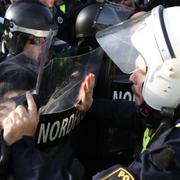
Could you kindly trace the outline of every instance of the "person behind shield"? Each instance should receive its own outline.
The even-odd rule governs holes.
[[[12,66],[12,63],[8,64],[9,63],[0,63],[0,121],[1,137],[1,141],[0,145],[1,149],[0,171],[0,175],[1,179],[7,179],[12,172],[12,170],[10,167],[10,163],[12,163],[12,155],[11,151],[17,141],[24,138],[24,136],[33,136],[35,132],[38,123],[39,115],[38,116],[36,105],[30,92],[26,92],[27,104],[27,109],[22,105],[17,106],[13,99],[14,97],[24,95],[26,91],[34,88],[36,81],[36,79],[33,73],[27,69],[21,67],[16,65],[16,67]]]
[[[165,8],[162,6],[157,6],[151,11],[144,14],[143,16],[130,20],[108,29],[97,33],[97,40],[104,50],[124,73],[132,73],[130,79],[133,84],[132,89],[135,95],[135,103],[124,100],[115,101],[109,100],[94,100],[90,111],[96,112],[99,116],[101,123],[105,125],[115,126],[122,130],[127,129],[141,136],[143,140],[141,148],[135,157],[134,161],[127,167],[118,164],[96,174],[93,178],[94,180],[127,179],[147,180],[148,179],[180,179],[180,139],[180,120],[179,122],[180,112],[179,108],[180,100],[180,52],[180,42],[179,29],[180,25],[178,19],[173,17],[178,17],[180,12],[180,6],[175,7]],[[113,117],[111,122],[107,122],[108,117]]]
[[[58,27],[53,16],[51,12],[46,6],[35,0],[30,1],[26,1],[22,0],[23,1],[18,1],[10,5],[6,12],[4,19],[4,32],[2,37],[1,50],[4,54],[4,58],[11,56],[16,55],[22,52],[24,52],[25,49],[29,49],[35,51],[36,49],[36,56],[38,56],[38,45],[44,40],[48,37],[50,28],[54,37],[57,33]],[[29,56],[35,54],[33,53],[29,52]],[[0,61],[4,60],[2,57]],[[34,12],[32,17],[32,11]]]
[[[27,106],[21,105],[16,106],[15,102],[13,100],[14,97],[24,95],[26,90],[31,90],[34,86],[33,76],[22,68],[16,68],[17,71],[9,70],[9,66],[5,66],[2,62],[0,65],[1,72],[0,81],[0,92],[1,96],[0,111],[0,118],[1,140],[0,146],[1,148],[0,171],[1,179],[4,180],[8,179],[9,177],[17,179],[27,179],[31,178],[39,180],[40,179],[70,179],[69,175],[65,170],[65,173],[60,163],[49,153],[44,153],[39,150],[36,146],[34,141],[34,137],[39,120],[39,115],[36,104],[30,92],[26,92]],[[92,89],[94,80],[94,76],[90,73],[83,82],[81,87],[80,94],[81,104],[74,105],[81,111],[87,109],[90,104],[86,104],[85,102],[92,102],[92,91],[88,91]],[[22,81],[28,81],[28,83],[22,83]],[[30,160],[31,164],[29,165]]]
[[[22,73],[22,71],[26,70],[32,75],[31,78],[36,80],[37,76],[36,68],[40,61],[29,61],[32,60],[37,60],[38,54],[40,49],[38,48],[42,41],[47,38],[50,28],[54,33],[57,27],[55,23],[52,15],[48,8],[40,3],[35,1],[20,1],[12,4],[7,10],[5,16],[5,30],[3,38],[3,48],[5,53],[5,57],[0,64],[1,67],[6,66],[1,70],[2,75],[6,75],[3,71],[7,71],[10,75],[10,77],[14,77],[16,81],[10,81],[13,82],[17,82],[17,88],[13,89],[9,92],[2,94],[6,101],[1,104],[3,108],[1,110],[1,128],[4,132],[1,133],[2,138],[1,149],[1,155],[0,170],[5,178],[9,175],[18,180],[25,179],[66,179],[70,178],[68,173],[61,166],[61,162],[58,162],[51,153],[41,151],[35,146],[34,135],[38,122],[39,115],[38,114],[37,109],[31,94],[27,93],[27,108],[25,108],[21,105],[16,107],[14,102],[12,102],[14,96],[25,94],[25,91],[32,88],[26,87],[23,89],[17,89],[20,84],[24,86],[26,82],[30,83]],[[90,74],[86,78],[81,88],[80,99],[82,104],[76,107],[83,111],[83,104],[86,100],[86,95],[88,91],[90,82],[95,79],[94,75]],[[9,76],[4,76],[5,79]],[[31,21],[27,21],[28,18]],[[24,130],[18,130],[22,128]],[[21,79],[24,78],[24,81]],[[31,165],[28,163],[31,162]],[[28,51],[24,50],[28,49]]]
[[[10,99],[15,96],[24,95],[26,91],[34,88],[37,77],[39,63],[38,57],[41,50],[40,46],[41,42],[47,37],[50,29],[55,30],[56,25],[48,8],[39,3],[33,1],[29,2],[21,2],[15,3],[8,8],[5,15],[4,25],[5,29],[3,37],[2,49],[4,50],[4,57],[0,63],[1,71],[1,75],[0,77],[1,81],[0,85],[1,103],[1,150],[0,173],[2,179],[6,179],[10,176],[19,179],[25,179],[30,175],[21,173],[20,178],[17,174],[18,170],[10,167],[10,164],[14,163],[14,167],[18,167],[17,164],[21,161],[16,154],[16,151],[26,152],[22,149],[29,149],[23,146],[23,142],[31,142],[30,138],[34,135],[38,122],[39,114],[38,116],[36,105],[31,94],[27,92],[27,110],[21,105],[16,107],[15,102]],[[28,15],[32,10],[30,9],[35,9],[38,8],[34,17]],[[23,7],[25,11],[18,12],[18,9]],[[30,137],[29,140],[25,140],[25,136]],[[45,18],[38,21],[37,17]],[[26,18],[32,21],[30,24]],[[23,141],[17,145],[19,140]],[[36,22],[31,18],[35,18]],[[35,161],[39,161],[36,157]],[[41,28],[37,27],[41,25]],[[38,163],[36,163],[37,167]]]

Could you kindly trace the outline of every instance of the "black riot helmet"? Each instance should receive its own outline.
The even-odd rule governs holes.
[[[14,3],[10,5],[5,14],[4,25],[4,27],[3,44],[8,51],[8,53],[12,54],[16,54],[21,52],[22,51],[27,40],[31,40],[33,44],[37,42],[35,41],[39,39],[37,38],[45,38],[48,36],[50,28],[53,32],[53,35],[56,35],[58,27],[51,12],[46,6],[41,3],[37,1],[32,1],[22,0]]]
[[[96,40],[95,36],[96,32],[112,25],[117,24],[125,20],[132,14],[133,10],[133,9],[120,4],[105,1],[107,2],[103,3],[95,3],[87,6],[80,11],[77,17],[75,25],[76,36],[77,40],[77,44],[79,51],[80,54],[89,51],[98,47],[99,45]]]
[[[77,38],[86,37],[94,35],[99,30],[101,30],[109,26],[120,23],[121,22],[128,18],[132,13],[133,11],[132,9],[119,4],[108,2],[110,3],[107,2],[103,3],[98,3],[92,4],[88,6],[81,10],[77,17],[75,26],[76,32],[76,36]]]

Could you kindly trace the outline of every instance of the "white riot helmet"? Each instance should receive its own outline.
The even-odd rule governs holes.
[[[164,107],[172,108],[176,108],[180,103],[180,22],[178,18],[180,15],[180,6],[172,7],[166,9],[162,6],[158,6],[150,12],[145,13],[143,16],[130,20],[124,22],[118,25],[111,27],[106,30],[99,32],[96,36],[97,40],[101,46],[110,57],[121,70],[125,73],[131,73],[135,68],[135,63],[136,59],[140,56],[144,59],[147,67],[147,73],[146,78],[144,82],[142,93],[145,101],[149,106],[156,110],[160,110]]]

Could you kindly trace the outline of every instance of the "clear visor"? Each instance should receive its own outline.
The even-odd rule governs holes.
[[[147,49],[149,49],[144,45],[153,40],[148,39],[152,37],[148,35],[152,34],[152,32],[147,25],[146,20],[150,15],[149,11],[140,17],[128,20],[99,32],[96,34],[96,38],[98,42],[103,49],[106,53],[112,60],[124,73],[129,74],[133,72],[135,70],[136,66],[136,60],[140,57],[144,59],[147,59],[142,55],[146,54]]]
[[[132,5],[131,7],[129,6],[124,5],[117,2],[118,3],[110,1],[105,1],[107,5],[114,9],[116,11],[120,18],[127,17],[125,18],[129,17],[134,11],[135,9]]]

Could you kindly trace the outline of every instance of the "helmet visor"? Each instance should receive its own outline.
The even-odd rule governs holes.
[[[143,49],[148,49],[147,47],[143,48],[148,42],[150,37],[149,35],[151,31],[147,25],[146,21],[147,17],[149,17],[150,13],[148,12],[141,16],[140,17],[125,21],[117,25],[108,28],[104,30],[100,31],[96,34],[96,38],[98,42],[103,49],[112,60],[122,71],[123,72],[129,74],[136,68],[136,62],[135,64],[136,59],[140,56],[145,57],[141,53]]]
[[[114,10],[117,14],[120,20],[123,21],[128,18],[129,18],[130,15],[132,15],[135,9],[134,7],[130,7],[122,4],[108,1],[105,2],[106,6],[108,6],[113,9],[114,9]]]
[[[120,4],[114,3],[108,1],[105,3],[101,5],[103,6],[100,6],[99,10],[95,16],[94,23],[94,27],[99,30],[112,25],[117,24],[125,20],[134,12],[134,8],[128,7]]]

